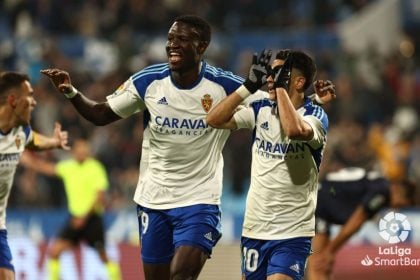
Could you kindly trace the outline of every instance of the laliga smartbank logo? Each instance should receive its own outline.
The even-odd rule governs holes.
[[[378,246],[378,256],[374,257],[367,255],[361,260],[361,264],[365,266],[420,266],[420,259],[413,258],[411,248],[404,246],[393,245],[391,246]],[[390,244],[397,244],[406,241],[411,231],[411,226],[407,218],[404,214],[393,212],[388,212],[379,222],[379,235]]]
[[[406,216],[400,213],[389,212],[389,213],[385,215],[381,220],[380,218],[379,227],[379,233],[382,238],[392,244],[403,242],[406,240],[411,230],[411,226],[408,221]]]

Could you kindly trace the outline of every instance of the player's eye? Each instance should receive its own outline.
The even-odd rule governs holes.
[[[274,77],[278,71],[280,71],[282,67],[282,65],[279,65],[273,68],[268,68],[267,75],[268,73],[268,76]]]

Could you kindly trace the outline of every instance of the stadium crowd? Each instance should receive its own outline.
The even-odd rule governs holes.
[[[210,61],[243,76],[250,63],[247,49],[236,50],[229,47],[229,36],[235,33],[263,28],[301,29],[332,30],[336,23],[369,4],[370,0],[360,1],[263,1],[247,0],[225,1],[201,1],[199,6],[192,0],[129,1],[103,0],[94,1],[23,0],[19,1],[0,1],[0,69],[23,71],[29,74],[36,93],[38,105],[33,114],[33,128],[49,135],[56,119],[69,132],[70,140],[89,136],[95,156],[106,166],[110,181],[110,210],[134,206],[132,199],[137,182],[142,116],[120,121],[105,127],[95,127],[80,117],[70,103],[56,93],[48,80],[40,76],[39,70],[48,67],[57,67],[71,72],[74,83],[91,99],[103,100],[106,96],[94,96],[98,92],[110,94],[134,71],[152,63],[166,61],[162,46],[167,38],[161,36],[169,26],[171,19],[181,12],[199,14],[213,24],[215,38],[207,55]],[[318,78],[334,80],[338,99],[324,106],[330,120],[328,144],[321,172],[331,170],[337,160],[351,166],[381,169],[389,180],[408,178],[420,187],[420,133],[418,120],[420,109],[420,71],[418,59],[398,50],[384,56],[373,46],[361,53],[349,53],[336,44],[328,48],[310,50],[318,64]],[[39,176],[20,166],[15,182],[9,202],[10,207],[33,207],[44,208],[65,206],[65,195],[59,180]],[[243,153],[251,144],[246,130],[231,134],[225,149],[225,191],[240,197],[245,195],[250,169],[250,153]],[[41,155],[49,158],[60,159],[67,156],[65,152],[54,151]],[[416,203],[420,206],[420,196]]]

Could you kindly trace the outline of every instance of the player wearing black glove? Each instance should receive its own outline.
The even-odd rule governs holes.
[[[248,76],[241,87],[235,91],[244,99],[250,95],[254,93],[264,85],[267,81],[268,67],[272,54],[271,50],[263,50],[260,54],[254,53],[251,66],[249,72]]]
[[[280,51],[276,56],[276,58],[280,56],[282,56],[281,60],[282,59],[284,59],[284,63],[279,70],[275,73],[274,80],[274,84],[275,88],[284,88],[288,93],[289,89],[289,86],[291,77],[291,73],[293,64],[293,55],[291,54],[287,51]]]

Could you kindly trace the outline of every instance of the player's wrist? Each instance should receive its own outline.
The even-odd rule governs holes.
[[[236,93],[240,96],[241,96],[242,99],[246,99],[248,97],[252,94],[250,90],[249,90],[244,84],[240,86],[236,91]]]
[[[252,82],[249,78],[245,80],[242,85],[247,89],[250,93],[251,94],[255,93],[260,87],[258,84],[258,82]]]
[[[79,94],[79,92],[76,88],[71,85],[70,88],[70,90],[66,92],[63,92],[64,96],[68,99],[72,99],[73,98]]]
[[[315,102],[321,105],[325,104],[324,103],[324,101],[320,98],[318,94],[314,93],[313,96],[314,94],[314,98]]]

